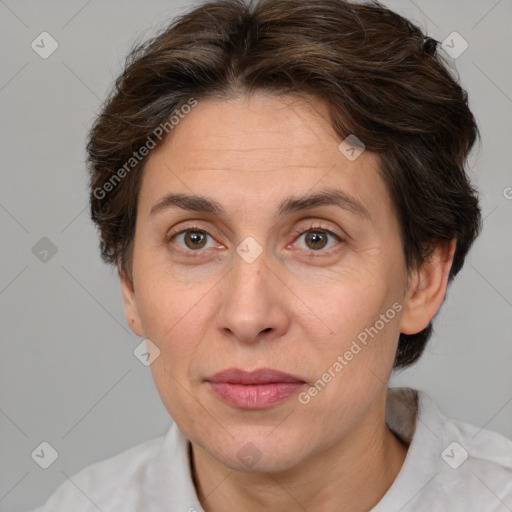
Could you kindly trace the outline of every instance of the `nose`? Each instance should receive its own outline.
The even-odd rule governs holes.
[[[286,307],[286,300],[291,300],[286,295],[287,288],[276,272],[269,265],[263,252],[253,260],[245,257],[241,251],[242,256],[236,253],[233,259],[233,266],[231,270],[222,282],[222,301],[217,314],[217,326],[224,336],[230,337],[244,343],[254,343],[264,340],[274,340],[282,336],[287,331],[290,319]]]

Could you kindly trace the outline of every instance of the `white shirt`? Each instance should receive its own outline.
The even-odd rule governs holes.
[[[512,512],[512,442],[499,434],[445,416],[426,393],[403,387],[388,389],[386,408],[386,423],[392,431],[409,445],[407,456],[395,481],[371,512]],[[61,484],[44,505],[32,512],[173,512],[204,512],[197,498],[190,471],[189,442],[174,423],[165,435],[149,440],[108,459],[93,464],[83,469]]]

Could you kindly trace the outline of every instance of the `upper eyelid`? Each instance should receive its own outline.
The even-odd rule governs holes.
[[[320,221],[310,221],[308,226],[301,227],[293,231],[294,235],[298,236],[310,231],[324,231],[329,233],[342,239],[342,235],[337,233],[335,229],[329,226],[321,225]]]
[[[293,230],[293,234],[297,236],[305,233],[305,232],[317,230],[321,231],[325,231],[329,232],[335,236],[342,238],[344,235],[336,233],[335,228],[329,227],[331,226],[319,225],[324,221],[309,221],[309,225],[298,228]],[[190,231],[195,231],[204,232],[211,236],[212,236],[208,228],[203,228],[199,226],[195,225],[192,225],[181,228],[178,228],[178,230],[174,230],[170,233],[166,234],[166,238],[169,239],[179,234]]]

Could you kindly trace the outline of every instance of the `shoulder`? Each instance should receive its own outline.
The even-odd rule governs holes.
[[[162,435],[139,444],[107,459],[92,464],[88,466],[71,476],[67,476],[65,480],[48,499],[43,505],[32,512],[82,512],[123,510],[123,512],[134,512],[139,509],[138,503],[140,496],[139,491],[149,464],[157,457],[166,436]]]
[[[483,427],[478,427],[462,420],[445,415],[429,396],[425,392],[419,391],[419,420],[426,424],[423,426],[434,428],[433,434],[437,434],[441,442],[440,446],[444,447],[442,454],[442,460],[451,468],[455,470],[454,466],[461,467],[468,460],[472,465],[484,463],[498,472],[507,472],[512,471],[512,440],[498,433]],[[445,447],[443,443],[448,443]]]
[[[488,511],[501,510],[505,503],[512,508],[512,441],[498,433],[446,415],[425,392],[418,391],[419,422],[417,427],[424,445],[434,452],[429,454],[419,449],[416,453],[424,460],[429,457],[433,458],[431,480],[425,489],[425,495],[433,510],[468,511]]]
[[[474,507],[476,503],[481,503],[481,507],[490,507],[494,503],[498,510],[505,502],[508,507],[512,507],[512,441],[497,432],[482,428],[457,419],[445,417],[444,422],[443,449],[441,453],[441,457],[445,467],[445,488],[459,489],[464,492],[468,504]]]
[[[396,508],[405,512],[445,512],[463,512],[480,511],[491,512],[512,509],[512,441],[497,433],[448,416],[442,411],[427,393],[409,388],[391,388],[388,395],[387,414],[388,426],[410,446],[402,468],[393,484],[374,511],[383,512]]]

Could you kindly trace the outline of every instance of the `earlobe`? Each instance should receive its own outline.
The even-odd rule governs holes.
[[[126,320],[131,330],[138,336],[143,337],[143,334],[140,316],[138,311],[136,297],[134,289],[133,282],[126,276],[123,273],[119,272],[120,281],[125,311]]]
[[[438,242],[430,258],[410,276],[410,283],[404,306],[404,312],[400,325],[400,332],[404,334],[416,334],[426,328],[439,309],[446,294],[448,279],[456,247],[456,238],[448,242]]]

